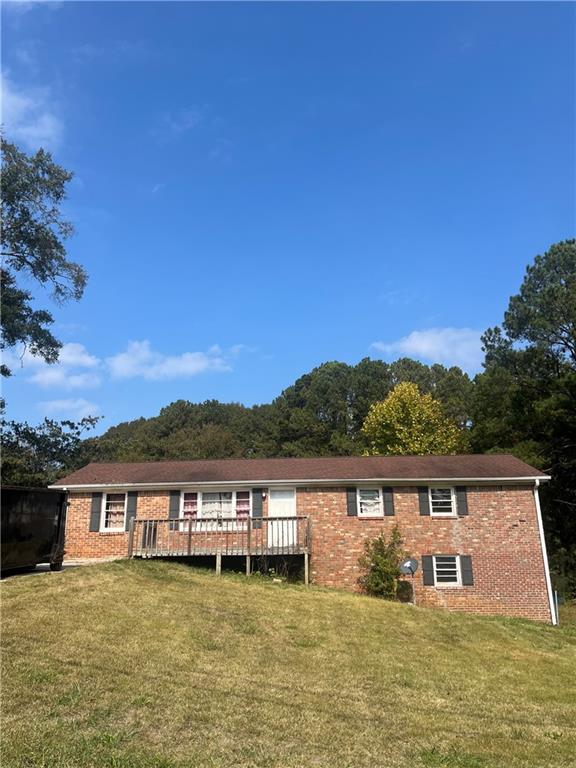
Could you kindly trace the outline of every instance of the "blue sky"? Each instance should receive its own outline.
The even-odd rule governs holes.
[[[57,161],[75,173],[64,211],[77,227],[68,255],[86,267],[90,279],[82,301],[52,309],[64,347],[60,365],[47,367],[26,356],[4,388],[10,417],[36,422],[42,417],[73,418],[91,413],[105,416],[100,429],[125,420],[153,415],[174,399],[267,402],[302,374],[328,359],[355,363],[366,355],[391,360],[403,355],[462,366],[473,373],[480,368],[479,333],[501,321],[509,296],[518,290],[527,264],[552,243],[574,235],[575,188],[574,179],[574,6],[567,3],[276,3],[63,2],[55,5],[5,2],[3,12],[3,120],[7,135],[27,150],[50,147]],[[40,307],[47,297],[36,290]]]

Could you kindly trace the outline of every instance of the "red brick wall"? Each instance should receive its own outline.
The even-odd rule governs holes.
[[[106,532],[102,533],[89,531],[92,497],[92,493],[70,493],[68,498],[69,504],[67,512],[65,548],[66,558],[72,559],[126,556],[128,551],[128,532]],[[139,491],[137,505],[137,518],[144,519],[168,517],[169,493],[165,491]]]
[[[365,540],[397,524],[403,537],[408,554],[419,560],[426,554],[458,554],[471,556],[475,585],[455,588],[423,587],[421,566],[413,580],[417,604],[485,614],[501,614],[550,621],[550,611],[532,486],[475,486],[467,488],[469,516],[448,519],[420,516],[417,489],[413,487],[394,487],[395,516],[377,519],[347,517],[346,488],[313,487],[297,489],[297,511],[299,515],[310,515],[312,520],[311,578],[318,585],[358,590],[358,559],[362,553]],[[66,558],[90,558],[128,555],[128,533],[89,533],[91,493],[70,493],[66,534]],[[136,510],[138,519],[168,518],[169,491],[140,491]],[[267,516],[267,498],[262,512]]]
[[[89,532],[92,497],[92,493],[81,493],[71,492],[68,497],[69,504],[67,514],[65,546],[66,558],[71,559],[118,557],[127,556],[129,535],[127,532]],[[136,519],[140,520],[145,519],[168,519],[170,491],[157,490],[143,491],[138,492]],[[266,496],[263,500],[263,515],[267,517],[268,501]]]
[[[413,487],[394,487],[395,516],[377,519],[348,517],[345,488],[307,488],[298,490],[298,510],[300,514],[310,514],[313,520],[312,537],[311,576],[317,584],[356,590],[359,574],[358,559],[362,553],[365,539],[398,525],[408,553],[420,561],[424,554],[456,554],[471,555],[474,578],[474,586],[452,588],[423,586],[421,566],[413,580],[417,604],[485,614],[499,614],[551,621],[550,611],[532,487],[475,487],[467,487],[469,516],[454,518],[437,518],[420,515],[417,489]]]

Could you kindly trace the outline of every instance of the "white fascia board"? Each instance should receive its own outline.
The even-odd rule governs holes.
[[[551,479],[550,476],[527,476],[525,477],[501,477],[481,478],[465,477],[459,478],[451,477],[415,478],[394,478],[384,477],[370,478],[310,479],[253,480],[215,481],[193,482],[188,481],[174,482],[139,483],[110,483],[71,485],[49,485],[49,489],[85,491],[113,488],[120,489],[155,489],[159,490],[212,487],[216,488],[231,486],[236,487],[287,486],[338,486],[362,483],[375,484],[392,484],[400,486],[409,486],[423,484],[445,482],[450,485],[461,484],[510,484],[546,482]]]

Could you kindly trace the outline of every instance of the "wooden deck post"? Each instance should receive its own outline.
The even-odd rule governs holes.
[[[128,558],[132,558],[133,556],[134,535],[135,529],[135,519],[133,516],[130,521],[129,530],[128,554]]]
[[[222,555],[220,552],[216,554],[216,575],[221,575]]]
[[[247,520],[247,541],[246,564],[246,576],[250,576],[251,572],[251,535],[252,523],[250,515]]]
[[[305,585],[308,586],[309,584],[309,554],[311,550],[311,542],[312,536],[311,523],[311,519],[309,515],[306,521],[306,537],[304,557],[304,571]]]

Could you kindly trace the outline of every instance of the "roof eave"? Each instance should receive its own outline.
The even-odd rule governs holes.
[[[136,482],[91,483],[83,484],[70,484],[62,483],[52,484],[47,488],[61,490],[88,490],[104,488],[121,488],[174,489],[189,487],[256,486],[290,485],[295,486],[318,485],[327,486],[363,483],[384,483],[404,485],[415,485],[419,483],[433,483],[444,482],[453,484],[458,483],[473,483],[477,484],[490,483],[546,482],[552,479],[549,475],[532,475],[513,477],[428,477],[408,478],[372,477],[317,479],[312,478],[271,480],[263,479],[222,481],[217,480],[205,481],[169,481],[148,483]]]

